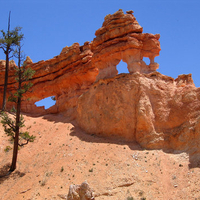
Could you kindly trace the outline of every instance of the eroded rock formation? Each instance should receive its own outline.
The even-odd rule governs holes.
[[[108,79],[100,80],[90,88],[88,92],[82,95],[79,99],[77,111],[77,120],[80,127],[88,133],[109,137],[120,137],[128,141],[135,141],[145,148],[152,149],[164,149],[181,150],[189,152],[193,154],[198,152],[200,155],[200,134],[199,130],[200,126],[200,88],[195,87],[192,80],[191,75],[182,75],[175,79],[163,75],[158,72],[153,72],[149,74],[133,73],[135,74],[124,74]]]
[[[90,64],[91,60],[92,53],[90,49],[90,45],[87,43],[83,46],[81,48],[77,42],[70,47],[66,47],[62,50],[61,54],[49,60],[45,61],[41,61],[37,63],[31,63],[29,59],[29,63],[26,67],[30,67],[36,71],[35,75],[31,81],[33,83],[33,87],[31,88],[31,92],[24,95],[24,99],[30,99],[27,101],[23,101],[22,107],[22,111],[27,112],[41,114],[51,113],[66,112],[72,110],[76,105],[76,101],[79,96],[88,89],[91,84],[95,81],[99,70],[95,68]],[[56,101],[56,105],[52,106],[50,109],[46,110],[42,107],[37,107],[34,103],[38,101],[49,96],[55,96]],[[15,80],[14,72],[12,69],[9,73],[8,93],[14,90]],[[4,70],[1,70],[0,77],[0,91],[3,95],[4,74]],[[7,110],[13,105],[9,102],[7,102]],[[2,64],[1,69],[4,68],[5,64],[3,61]],[[0,106],[2,103],[2,95],[0,101]]]
[[[32,81],[34,85],[31,93],[26,93],[22,106],[22,111],[39,114],[56,113],[63,113],[67,116],[75,117],[79,126],[88,133],[106,136],[120,137],[129,141],[137,141],[141,146],[151,149],[168,149],[186,151],[194,156],[200,154],[200,88],[196,88],[190,75],[181,75],[176,79],[161,74],[156,71],[158,64],[154,62],[154,58],[159,55],[160,48],[159,37],[161,36],[146,33],[142,33],[142,29],[130,10],[125,15],[121,9],[114,14],[106,16],[101,28],[96,31],[96,36],[92,42],[87,42],[82,46],[75,42],[71,47],[65,47],[58,56],[46,61],[41,61],[33,64],[30,58],[25,61],[27,65],[36,71]],[[47,110],[42,107],[37,108],[34,103],[48,96],[55,96],[56,104]],[[122,59],[126,63],[130,74],[117,75],[118,73],[116,66]],[[8,88],[9,92],[14,90],[15,81],[13,68],[14,64],[11,62]],[[3,95],[4,72],[5,61],[1,61],[0,82],[0,91]],[[143,61],[143,57],[147,57],[151,60],[149,66]],[[11,108],[12,104],[7,103],[7,109]],[[2,103],[2,95],[0,98],[0,106]]]
[[[99,69],[99,73],[97,79],[112,77],[118,74],[116,69],[116,65],[122,60],[127,63],[128,69],[130,73],[136,72],[147,73],[154,71],[158,68],[158,64],[154,62],[154,58],[159,55],[160,47],[159,39],[161,35],[157,34],[155,35],[147,33],[142,33],[143,30],[136,20],[131,11],[127,11],[127,14],[124,14],[122,10],[120,10],[112,15],[107,15],[104,22],[102,27],[96,31],[95,35],[96,35],[92,43],[93,61],[93,65]],[[148,65],[143,61],[143,57],[149,57],[151,63]]]
[[[42,114],[63,112],[67,115],[72,115],[73,111],[77,104],[77,100],[79,96],[88,90],[93,83],[103,78],[113,77],[117,75],[116,65],[122,60],[127,63],[128,68],[131,73],[137,71],[141,73],[148,73],[154,71],[158,68],[158,64],[154,62],[154,57],[159,55],[160,48],[159,37],[158,33],[155,35],[146,33],[142,33],[142,28],[138,23],[133,15],[133,11],[128,11],[125,15],[121,9],[114,14],[106,16],[102,27],[95,32],[96,36],[92,42],[87,42],[82,46],[75,42],[71,47],[65,47],[60,54],[49,60],[32,63],[31,58],[26,59],[27,67],[30,67],[36,71],[32,81],[34,85],[31,93],[27,93],[24,98],[25,100],[29,98],[29,101],[24,101],[22,107],[22,111],[27,112]],[[56,104],[47,110],[42,107],[38,107],[33,103],[50,96],[55,96]],[[3,95],[4,73],[4,60],[0,64],[1,65],[0,78],[0,91]],[[9,76],[9,81],[8,90],[11,91],[14,89],[15,80],[14,75],[14,71],[11,70]],[[150,61],[149,65],[144,64],[143,57],[149,57]],[[10,109],[12,105],[8,101],[7,105],[7,109]],[[2,95],[0,98],[0,106],[2,103]]]

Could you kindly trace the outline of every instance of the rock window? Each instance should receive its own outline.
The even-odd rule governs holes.
[[[118,71],[118,74],[125,73],[129,73],[127,66],[127,63],[126,63],[121,60],[117,66],[116,67]]]
[[[35,104],[37,107],[44,106],[45,108],[46,109],[47,109],[53,106],[54,104],[55,106],[56,101],[55,96],[52,96],[48,97],[36,102]]]
[[[149,65],[150,63],[150,59],[147,57],[143,57],[143,61],[147,64],[145,65]]]

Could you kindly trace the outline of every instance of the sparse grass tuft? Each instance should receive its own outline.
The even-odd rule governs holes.
[[[6,152],[9,152],[12,148],[10,146],[5,146],[7,147],[3,150]]]
[[[134,198],[129,196],[128,196],[126,200],[134,200]]]
[[[46,179],[42,179],[44,180],[40,181],[40,185],[43,186],[45,186],[47,180]]]
[[[63,172],[64,171],[64,167],[62,165],[60,172]]]
[[[88,172],[93,172],[93,168],[92,168],[88,170],[90,171]]]

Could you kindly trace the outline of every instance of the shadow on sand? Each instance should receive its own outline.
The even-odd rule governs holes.
[[[131,150],[137,150],[142,151],[147,150],[143,148],[136,142],[130,142],[123,140],[123,138],[110,137],[108,138],[100,136],[98,136],[94,134],[90,135],[88,134],[78,127],[77,123],[73,120],[70,120],[70,118],[68,118],[60,114],[47,114],[49,115],[39,116],[42,117],[42,118],[55,123],[60,123],[58,122],[66,123],[70,123],[74,126],[71,130],[71,131],[70,135],[78,137],[80,140],[91,143],[104,143],[122,145],[128,145]],[[188,167],[191,168],[200,168],[200,154],[191,152],[178,150],[170,149],[152,149],[148,151],[155,150],[161,150],[166,153],[171,154],[176,154],[187,153],[189,157],[189,163]],[[28,114],[24,114],[31,117],[35,117]]]
[[[26,174],[24,173],[22,173],[17,170],[13,171],[15,172],[10,173],[9,171],[10,167],[10,163],[5,164],[3,167],[0,168],[0,186],[5,180],[12,179],[10,178],[15,179],[16,179],[20,177],[22,177]]]
[[[71,131],[70,135],[78,137],[79,139],[86,142],[95,143],[107,143],[121,145],[128,145],[131,150],[143,151],[146,150],[152,151],[155,150],[161,150],[166,153],[171,154],[176,154],[187,153],[189,158],[189,163],[188,167],[191,169],[192,168],[200,168],[200,155],[195,155],[192,153],[184,151],[179,150],[167,149],[146,149],[142,147],[136,142],[130,142],[126,141],[121,138],[107,138],[93,134],[94,135],[89,135],[82,130],[76,125],[75,124],[77,123],[74,123],[74,127],[71,130]]]

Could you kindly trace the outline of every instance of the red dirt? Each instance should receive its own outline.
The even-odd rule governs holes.
[[[94,190],[96,196],[95,200],[131,200],[129,199],[140,200],[144,199],[151,200],[159,199],[163,200],[192,199],[200,200],[200,168],[190,168],[189,156],[183,152],[175,152],[167,153],[160,150],[148,150],[142,149],[139,145],[132,143],[126,143],[118,139],[114,140],[88,135],[83,132],[72,124],[64,117],[60,115],[49,115],[42,117],[35,117],[25,116],[26,126],[31,126],[29,132],[37,137],[35,142],[31,143],[24,147],[19,151],[16,171],[6,178],[0,178],[0,200],[19,200],[24,199],[28,200],[43,199],[60,199],[67,194],[70,184],[81,184],[85,179]],[[0,124],[0,169],[5,168],[5,165],[11,162],[12,156],[12,150],[6,153],[4,150],[8,145],[12,147]]]

